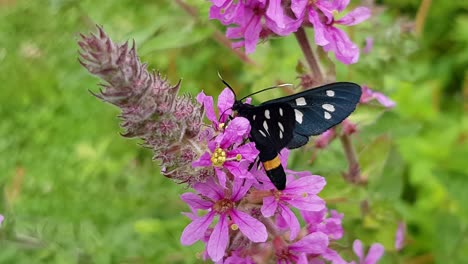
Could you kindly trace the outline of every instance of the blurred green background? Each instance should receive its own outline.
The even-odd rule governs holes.
[[[191,15],[174,1],[95,1],[55,0],[33,1],[0,0],[0,182],[1,192],[0,213],[7,217],[0,230],[0,263],[197,263],[203,246],[181,247],[179,236],[189,220],[180,214],[188,208],[178,199],[184,188],[159,175],[159,165],[151,160],[152,152],[137,146],[138,141],[125,139],[119,135],[118,110],[94,98],[87,90],[96,91],[98,81],[77,63],[77,33],[95,32],[95,24],[103,25],[114,41],[120,42],[135,39],[141,60],[148,62],[150,69],[158,69],[174,83],[183,77],[182,91],[196,94],[203,88],[207,94],[216,95],[223,87],[217,76],[217,70],[242,96],[280,81],[297,83],[296,64],[302,56],[294,37],[274,39],[259,46],[248,62],[224,46],[218,37],[225,31],[217,21],[208,21],[209,1],[186,1],[196,13]],[[350,31],[353,40],[363,48],[365,37],[374,38],[374,48],[370,54],[362,54],[358,65],[346,66],[337,63],[337,79],[365,84],[388,95],[397,102],[397,107],[389,112],[375,106],[360,108],[353,118],[359,125],[359,133],[353,137],[364,175],[369,179],[367,187],[346,185],[340,174],[347,166],[338,140],[328,149],[318,152],[315,160],[310,162],[313,145],[300,150],[308,155],[295,155],[292,166],[295,170],[306,169],[326,177],[329,183],[321,195],[329,201],[329,206],[345,213],[346,236],[339,244],[348,251],[353,238],[360,238],[368,245],[376,240],[386,246],[386,255],[381,263],[465,263],[468,259],[468,116],[468,1],[431,1],[399,0],[378,2],[372,19]],[[406,247],[400,252],[394,250],[394,236],[399,220],[407,223]],[[254,98],[260,101],[280,95],[282,91],[273,91]]]

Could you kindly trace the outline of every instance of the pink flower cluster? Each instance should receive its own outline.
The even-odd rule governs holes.
[[[313,26],[316,44],[323,47],[325,51],[335,53],[336,58],[346,64],[356,63],[359,57],[359,48],[354,44],[343,30],[336,25],[352,26],[360,23],[370,17],[370,9],[363,7],[358,7],[339,19],[334,16],[344,11],[349,4],[349,0],[248,0],[237,1],[233,0],[212,0],[212,6],[210,10],[210,18],[219,20],[223,25],[232,26],[227,29],[226,34],[228,38],[238,40],[233,47],[245,47],[246,53],[252,53],[260,39],[273,35],[285,36],[297,31],[302,26]]]
[[[201,92],[196,98],[204,107],[207,117],[213,125],[206,129],[203,138],[206,142],[206,150],[200,152],[200,158],[193,162],[192,166],[212,169],[215,176],[207,178],[206,181],[196,183],[192,186],[195,191],[186,193],[181,196],[182,200],[187,203],[192,211],[186,214],[192,221],[183,231],[180,242],[184,245],[190,245],[198,241],[205,243],[204,259],[210,259],[217,263],[264,263],[274,258],[277,263],[323,263],[327,261],[334,263],[346,263],[335,250],[330,247],[332,241],[340,239],[344,233],[341,224],[342,215],[332,210],[329,216],[324,200],[317,195],[327,183],[323,177],[305,172],[296,172],[286,169],[287,181],[286,189],[279,192],[269,180],[263,169],[256,166],[249,170],[249,166],[259,154],[253,142],[247,142],[251,124],[245,118],[239,117],[229,120],[230,108],[234,101],[234,94],[227,88],[219,96],[217,105],[219,116],[215,112],[213,98]],[[289,151],[281,151],[281,163],[286,168]],[[301,228],[300,222],[306,223]]]

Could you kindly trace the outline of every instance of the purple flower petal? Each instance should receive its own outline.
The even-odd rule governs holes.
[[[206,152],[197,160],[192,162],[192,167],[207,167],[212,165],[211,161],[211,157],[210,153]]]
[[[234,182],[232,190],[231,200],[235,202],[236,202],[243,198],[245,195],[249,190],[252,184],[252,182],[244,179],[239,178],[235,177],[237,178],[234,178]]]
[[[311,10],[308,15],[308,17],[309,21],[313,24],[314,30],[314,40],[316,44],[320,46],[324,46],[330,43],[326,36],[326,28],[324,24],[321,21],[317,12],[316,11],[311,9]]]
[[[196,98],[199,103],[203,105],[205,112],[205,114],[209,120],[215,123],[217,120],[216,115],[214,111],[213,97],[209,96],[206,96],[204,92],[203,91],[199,93]]]
[[[280,28],[285,28],[284,13],[281,3],[281,0],[270,0],[267,8],[266,15],[268,18],[275,22],[276,25]]]
[[[282,205],[284,204],[279,204],[280,209],[281,207],[280,214],[290,228],[290,241],[295,240],[300,230],[300,224],[297,218],[293,212],[286,206]]]
[[[310,254],[321,254],[325,252],[328,246],[329,242],[327,235],[323,233],[319,232],[315,232],[308,235],[304,237],[298,241],[290,245],[289,248],[291,250],[302,252]]]
[[[248,143],[240,146],[234,149],[228,153],[228,158],[234,157],[239,154],[240,154],[242,159],[252,162],[258,157],[259,151],[255,148],[255,143],[251,142]]]
[[[216,224],[207,244],[207,250],[209,255],[213,261],[217,261],[221,259],[225,254],[226,249],[229,241],[229,234],[228,223],[226,215],[220,215],[218,223]]]
[[[345,64],[352,64],[357,62],[359,58],[359,49],[349,38],[344,31],[335,27],[328,27],[328,36],[330,43],[324,47],[325,51],[329,51],[331,50],[335,52],[336,58]]]
[[[228,116],[231,114],[232,110],[230,109],[233,105],[235,100],[233,92],[228,88],[225,88],[218,97],[218,102],[217,104],[219,111],[220,118],[221,122],[225,122]]]
[[[352,264],[347,262],[337,253],[337,252],[329,248],[325,249],[327,250],[321,255],[324,259],[331,261],[334,264]]]
[[[216,176],[217,174],[219,184],[222,188],[226,188],[226,183],[227,177],[226,173],[223,169],[219,168],[215,168]]]
[[[348,13],[347,15],[340,19],[336,21],[334,21],[338,24],[340,24],[350,26],[358,24],[362,22],[370,17],[371,13],[370,9],[366,7],[357,7],[357,8]]]
[[[193,187],[197,192],[212,199],[213,200],[219,200],[223,198],[224,196],[224,191],[218,184],[217,185],[211,177],[204,182],[195,183]]]
[[[363,264],[373,264],[377,263],[379,259],[383,256],[384,252],[384,248],[381,244],[377,243],[373,243],[375,244],[372,244],[364,261]]]
[[[261,16],[257,16],[253,15],[252,16],[245,30],[244,34],[245,50],[246,53],[249,54],[254,52],[257,44],[260,37],[260,33],[262,29],[261,20]]]
[[[316,194],[320,192],[326,184],[326,182],[324,178],[320,176],[309,176],[307,177],[303,177],[288,183],[287,187],[283,192],[287,194],[289,194],[302,195],[303,193],[310,194]]]
[[[398,251],[402,249],[404,245],[405,235],[406,227],[404,222],[399,222],[396,233],[395,238],[395,249]]]
[[[251,216],[243,212],[234,209],[230,213],[231,218],[233,222],[237,225],[242,233],[253,242],[264,242],[268,239],[268,235],[265,225],[259,221]]]
[[[367,37],[365,40],[365,46],[363,50],[364,53],[370,53],[372,50],[373,49],[373,45],[374,41],[372,37]]]
[[[216,139],[216,141],[222,149],[226,149],[234,143],[238,143],[242,142],[244,138],[250,131],[250,125],[249,121],[245,118],[241,117],[235,117],[229,124],[226,128],[224,134],[221,134],[219,138]]]
[[[270,217],[274,215],[276,211],[278,204],[278,203],[275,197],[273,196],[268,196],[263,198],[263,203],[261,208],[261,212],[263,216],[268,217]]]
[[[0,227],[1,225],[2,224],[4,220],[4,216],[0,214]]]
[[[350,0],[334,0],[333,2],[335,10],[337,10],[339,12],[343,11],[349,4]]]
[[[306,8],[309,1],[307,0],[292,0],[291,3],[291,9],[296,17],[297,18],[299,19],[303,17],[305,13]]]
[[[356,239],[353,243],[353,250],[354,252],[358,257],[361,261],[363,259],[364,255],[362,242],[360,240]]]
[[[286,200],[286,202],[292,206],[301,210],[308,211],[319,211],[324,209],[325,207],[325,201],[319,197],[315,195],[307,195],[309,196],[305,197],[290,199]]]
[[[181,199],[185,202],[193,209],[208,209],[212,207],[213,203],[213,202],[203,199],[202,199],[197,195],[193,193],[185,193],[181,195]]]
[[[336,137],[336,133],[334,128],[330,128],[332,129],[329,129],[323,133],[317,138],[315,140],[315,147],[322,149],[323,149],[329,145],[332,140]]]
[[[377,101],[383,106],[387,108],[393,108],[396,104],[395,102],[383,94],[378,92],[375,92],[374,95]]]
[[[215,214],[214,212],[209,212],[208,214],[197,219],[192,222],[185,228],[183,232],[180,240],[183,246],[184,245],[190,245],[201,239],[204,235],[205,231],[207,230],[213,219]]]
[[[328,235],[331,239],[336,240],[340,239],[343,235],[344,231],[343,230],[342,224],[340,219],[330,218],[329,218],[324,221],[323,225],[320,226],[320,231]]]

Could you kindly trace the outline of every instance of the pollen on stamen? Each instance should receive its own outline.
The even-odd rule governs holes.
[[[237,154],[236,156],[236,160],[239,161],[242,159],[242,155],[241,154]]]
[[[307,193],[302,193],[302,197],[306,198],[308,195]]]
[[[239,228],[237,224],[233,224],[229,227],[231,227],[231,229],[235,231],[239,229],[237,228]]]
[[[218,128],[219,130],[223,130],[225,126],[225,123],[219,123]]]
[[[218,147],[219,148],[216,148],[210,159],[213,165],[213,166],[217,167],[221,167],[223,165],[226,160],[226,152],[222,149]]]

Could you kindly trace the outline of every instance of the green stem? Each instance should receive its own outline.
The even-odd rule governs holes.
[[[303,27],[300,27],[295,33],[296,38],[299,44],[308,64],[310,69],[311,70],[313,79],[317,81],[318,83],[322,83],[324,79],[318,62],[314,54],[309,42],[305,31]]]

